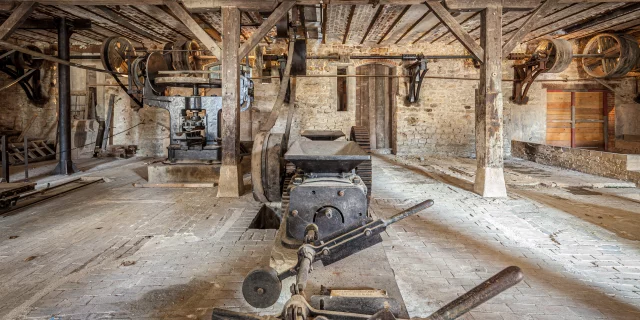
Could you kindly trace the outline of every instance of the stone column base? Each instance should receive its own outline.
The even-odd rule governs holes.
[[[506,187],[503,168],[491,168],[483,167],[477,169],[474,187],[474,191],[483,197],[492,198],[506,198],[507,196]]]
[[[217,197],[233,198],[237,198],[244,194],[244,185],[242,176],[241,165],[225,165],[223,164],[220,169],[220,174],[218,192]]]

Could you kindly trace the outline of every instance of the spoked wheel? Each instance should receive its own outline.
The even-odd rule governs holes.
[[[128,74],[129,68],[128,63],[132,62],[136,57],[136,52],[134,47],[128,39],[121,37],[110,37],[104,41],[101,51],[101,58],[104,68],[109,71]]]
[[[370,138],[369,131],[366,127],[360,126],[354,126],[351,128],[350,139],[351,141],[355,141],[365,152],[370,153],[371,151]],[[363,162],[356,167],[356,174],[358,174],[365,184],[367,188],[367,204],[369,204],[371,196],[372,190],[372,166],[371,159],[367,161]]]
[[[545,73],[558,73],[566,70],[571,63],[573,56],[571,44],[567,40],[561,39],[545,39],[540,41],[532,55],[541,59],[547,59]]]
[[[640,52],[637,41],[628,35],[620,34],[600,34],[591,39],[586,45],[583,54],[598,55],[595,57],[586,57],[582,59],[583,67],[586,73],[595,78],[611,78],[624,76],[636,66]]]

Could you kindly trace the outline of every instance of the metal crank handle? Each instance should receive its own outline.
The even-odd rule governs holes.
[[[414,319],[417,320],[451,320],[459,317],[483,303],[491,299],[504,291],[520,282],[524,277],[520,268],[516,266],[511,266],[504,269],[500,272],[472,289],[466,293],[438,310],[425,319]]]

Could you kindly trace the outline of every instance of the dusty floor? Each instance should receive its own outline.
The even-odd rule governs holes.
[[[526,280],[472,312],[466,319],[640,319],[640,313],[640,191],[622,182],[551,168],[516,160],[506,162],[509,199],[493,200],[483,199],[468,191],[473,180],[473,161],[466,159],[429,159],[395,162],[379,155],[374,162],[374,199],[372,209],[377,216],[386,217],[429,197],[437,203],[428,211],[402,221],[385,234],[384,248],[411,317],[425,316],[506,266],[518,265],[525,271]],[[131,183],[145,181],[144,158],[116,161],[90,161],[81,165],[86,171],[84,175],[108,177],[109,182],[97,184],[0,219],[0,318],[81,319],[160,319],[208,318],[213,306],[254,312],[242,299],[240,287],[244,275],[255,266],[266,262],[276,230],[248,230],[248,225],[259,208],[249,193],[239,199],[216,199],[216,189],[166,189],[134,188]],[[263,312],[276,313],[280,305]],[[47,170],[45,165],[41,169],[43,180]]]

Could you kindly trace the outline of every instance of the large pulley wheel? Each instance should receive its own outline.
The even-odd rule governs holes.
[[[587,74],[595,78],[609,78],[622,77],[635,68],[639,58],[640,50],[638,46],[638,42],[630,36],[625,34],[600,34],[589,40],[584,49],[583,54],[594,55],[600,55],[596,57],[586,57],[582,59],[583,68]]]
[[[101,58],[104,68],[109,71],[128,74],[129,65],[136,57],[136,52],[134,47],[128,39],[121,37],[111,37],[104,40],[101,50]]]
[[[573,58],[572,46],[567,40],[561,39],[545,39],[540,41],[532,55],[534,58],[543,59],[547,58],[546,67],[546,73],[558,73],[567,69],[571,63]]]
[[[369,131],[366,127],[362,126],[352,126],[350,134],[350,140],[356,142],[365,152],[370,153],[371,151],[370,136]],[[369,204],[372,192],[372,164],[371,159],[363,162],[356,167],[356,173],[363,181],[367,188],[367,204]]]
[[[268,267],[258,267],[250,272],[245,278],[243,282],[242,289],[243,296],[250,305],[256,308],[266,308],[271,306],[276,303],[280,295],[282,288],[282,284],[275,269]]]
[[[252,180],[254,198],[258,201],[263,202],[278,202],[282,200],[282,190],[283,176],[285,171],[283,158],[284,148],[284,134],[275,134],[267,132],[260,132],[255,136],[253,147],[251,160],[252,166],[252,170],[251,174]]]
[[[163,56],[160,52],[153,52],[147,56],[145,65],[146,79],[149,83],[150,88],[151,87],[155,94],[159,95],[163,93],[167,86],[161,84],[157,84],[155,80],[159,75],[159,71],[163,71],[168,70],[168,65],[167,67],[166,61]]]

